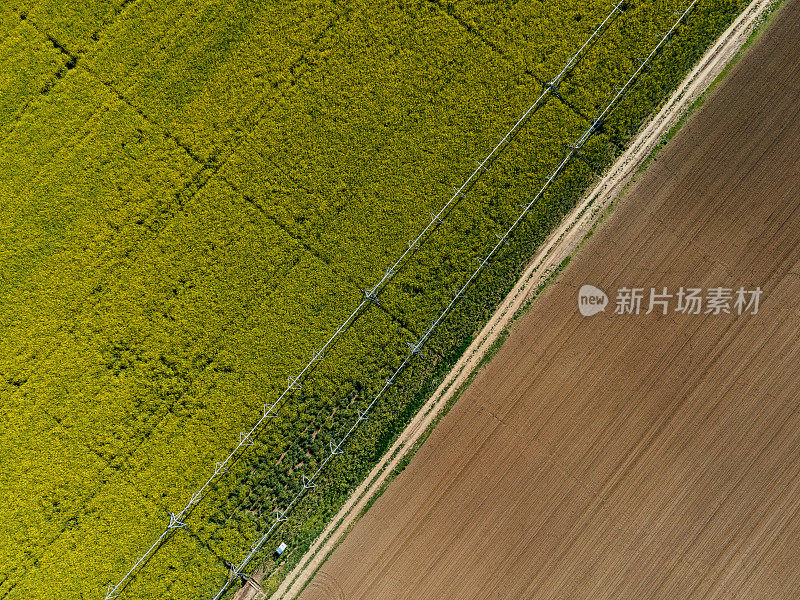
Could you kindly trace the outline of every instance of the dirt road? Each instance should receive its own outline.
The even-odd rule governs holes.
[[[303,599],[638,598],[795,598],[800,585],[800,400],[795,382],[800,363],[798,296],[800,292],[800,154],[800,0],[790,0],[769,31],[663,153],[558,280],[517,325],[496,358],[481,373],[400,476],[349,533],[302,595]],[[680,287],[763,289],[758,314],[645,314],[650,287],[676,292]],[[609,292],[610,305],[604,313],[582,318],[577,309],[577,289],[586,282]],[[646,288],[642,315],[613,315],[616,290],[625,286]]]
[[[546,242],[531,262],[517,284],[423,408],[357,490],[271,598],[275,600],[295,597],[311,578],[391,472],[433,421],[453,395],[475,369],[485,354],[516,313],[557,266],[574,251],[599,217],[622,190],[665,133],[672,127],[697,97],[701,95],[741,47],[771,4],[771,0],[754,0],[739,16],[702,58],[664,105],[602,179],[583,199]]]

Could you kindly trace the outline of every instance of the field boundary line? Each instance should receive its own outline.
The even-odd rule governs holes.
[[[614,201],[624,190],[661,141],[709,87],[741,49],[767,13],[780,0],[753,0],[705,53],[657,113],[644,125],[625,151],[546,240],[516,283],[489,320],[429,399],[346,502],[269,600],[288,600],[297,596],[309,582],[363,511],[382,489],[383,484],[442,412],[448,403],[479,367],[483,358],[502,333],[562,262],[574,253]]]

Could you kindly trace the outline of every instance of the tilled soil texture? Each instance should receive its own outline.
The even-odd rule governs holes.
[[[301,596],[302,600],[355,599],[431,600],[458,599],[790,599],[800,590],[800,348],[800,240],[800,0],[790,0],[761,39],[667,147],[557,281],[516,326],[498,354],[480,374],[399,477],[352,530]],[[679,314],[674,296],[665,316],[659,306],[646,315],[651,287],[674,294],[681,288],[721,288],[763,289],[758,314],[711,314]],[[587,283],[609,294],[606,311],[586,318],[578,313],[578,289]],[[645,288],[641,314],[614,314],[618,288]]]

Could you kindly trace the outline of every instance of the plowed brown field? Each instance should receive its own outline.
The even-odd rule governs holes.
[[[485,368],[402,473],[348,535],[301,596],[302,600],[600,599],[797,599],[800,593],[800,150],[800,0],[790,0],[758,43],[668,146],[552,287],[519,322],[496,357]],[[650,287],[740,287],[764,289],[758,314],[644,314]],[[594,284],[610,294],[607,312],[584,318],[577,311],[577,289],[584,284]],[[646,287],[644,309],[640,315],[613,315],[617,288]]]

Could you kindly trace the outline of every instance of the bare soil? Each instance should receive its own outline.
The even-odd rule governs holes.
[[[800,585],[800,396],[796,388],[800,361],[800,238],[800,0],[790,0],[759,42],[673,140],[558,279],[518,323],[496,357],[482,371],[405,469],[353,528],[301,595],[304,600],[353,599],[620,599],[795,599]],[[764,289],[757,315],[612,315],[615,291],[621,287],[740,287]],[[583,318],[577,311],[577,289],[587,282],[608,291],[612,304],[605,313]]]

